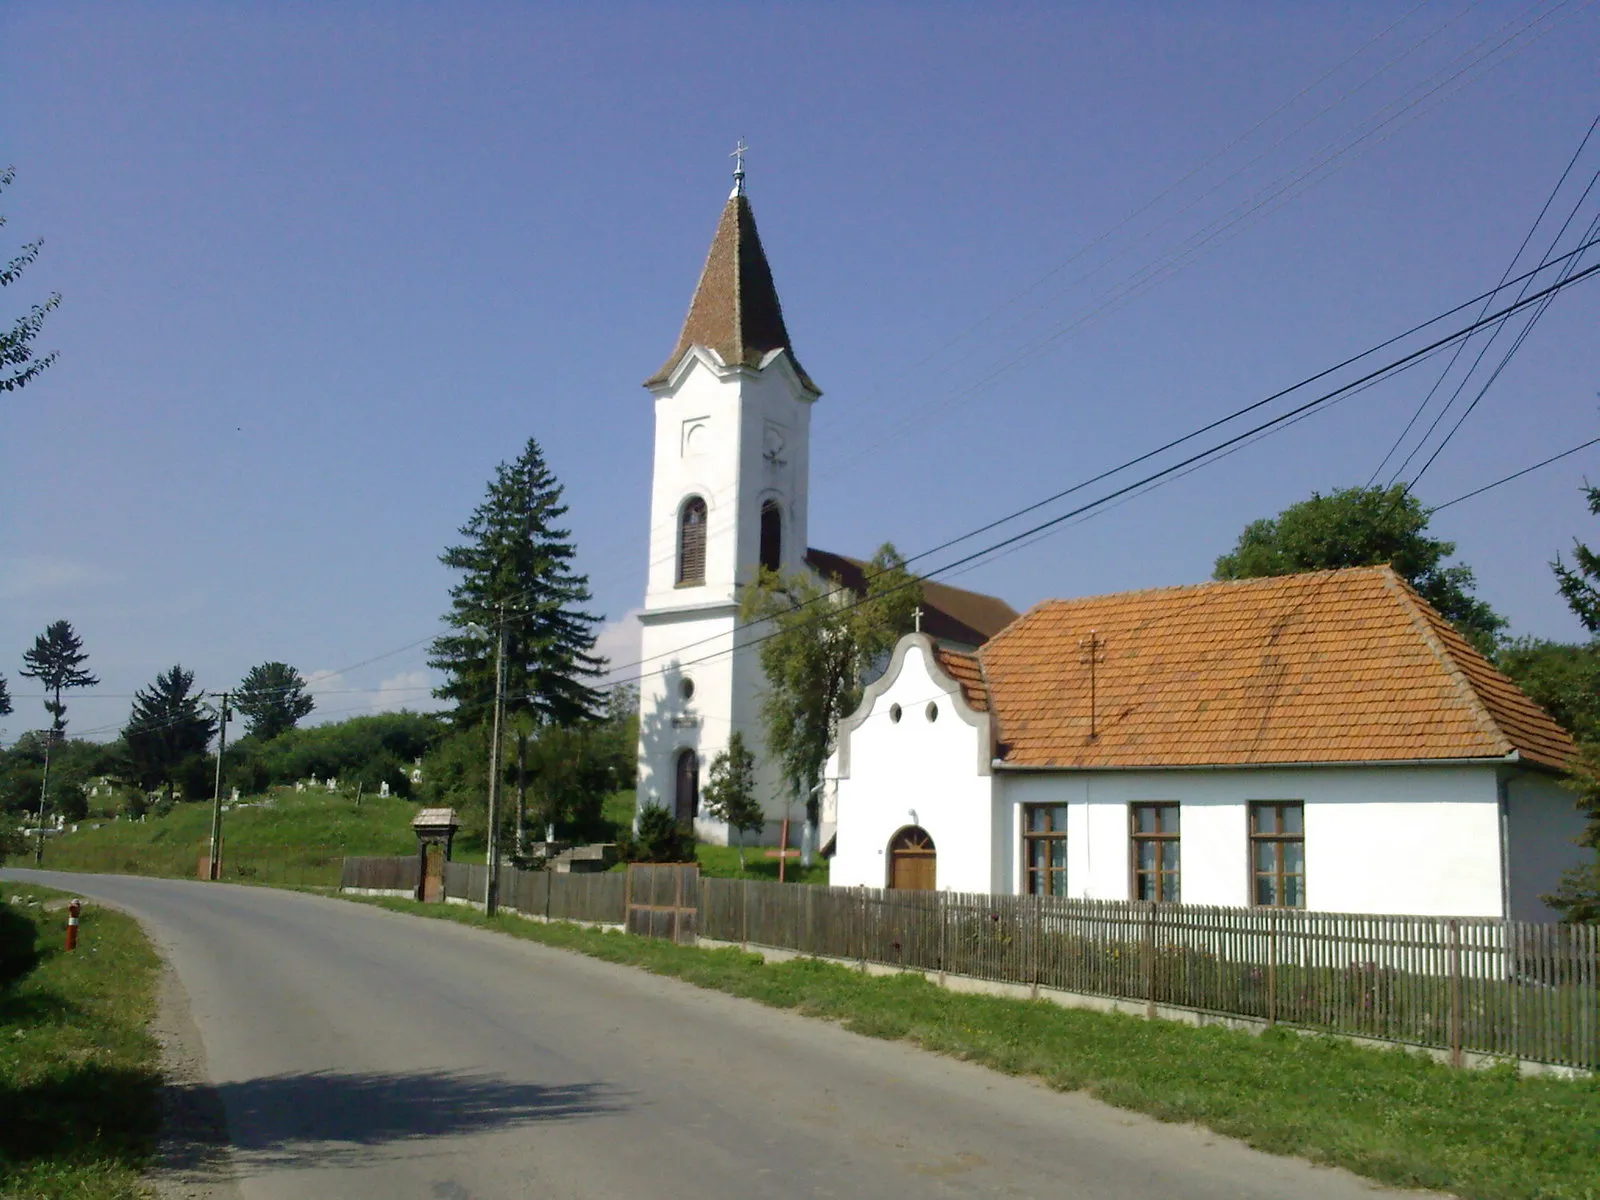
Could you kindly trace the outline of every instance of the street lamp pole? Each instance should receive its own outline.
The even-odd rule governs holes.
[[[44,825],[47,799],[51,749],[55,739],[55,730],[46,731],[46,742],[44,755],[43,776],[41,787],[35,857],[36,866],[42,865],[42,861],[45,832]]]
[[[485,915],[492,917],[497,913],[500,858],[499,815],[501,795],[501,765],[506,685],[506,618],[504,603],[498,606],[496,634],[496,680],[490,760],[490,772],[488,796],[487,873],[485,900]]]
[[[226,729],[230,714],[229,710],[230,692],[220,693],[219,740],[215,780],[208,869],[208,879],[217,880],[221,879],[222,825],[221,795],[223,772],[223,759],[226,742]]]

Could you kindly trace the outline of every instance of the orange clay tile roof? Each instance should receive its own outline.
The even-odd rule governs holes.
[[[1002,760],[1012,766],[1114,768],[1501,758],[1516,750],[1525,760],[1559,769],[1576,750],[1568,733],[1497,670],[1387,566],[1145,591],[1039,604],[978,651]],[[1095,670],[1096,734],[1090,729],[1090,670],[1083,642],[1092,632],[1104,645]]]
[[[988,711],[988,694],[977,655],[963,653],[935,645],[935,655],[939,666],[960,685],[965,700],[970,708],[978,712]]]

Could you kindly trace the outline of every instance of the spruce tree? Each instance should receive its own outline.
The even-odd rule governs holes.
[[[127,756],[136,782],[147,791],[162,787],[170,801],[175,782],[203,757],[215,729],[215,719],[194,687],[194,673],[176,665],[158,676],[151,687],[136,692],[129,724],[122,730]]]
[[[248,733],[263,741],[269,741],[292,728],[315,708],[314,698],[307,693],[305,680],[293,667],[281,662],[271,661],[252,667],[235,692],[234,705],[245,720]]]
[[[52,719],[51,728],[52,736],[58,740],[64,736],[66,707],[61,698],[62,690],[97,686],[99,679],[82,667],[88,656],[83,650],[81,640],[67,620],[59,620],[48,626],[45,632],[37,637],[33,648],[25,652],[22,675],[39,680],[52,697],[43,702]]]
[[[7,682],[4,676],[0,674],[0,716],[8,715],[14,712]]]
[[[530,438],[519,458],[498,467],[485,498],[459,532],[465,540],[441,553],[441,562],[462,576],[451,590],[451,609],[442,619],[456,631],[434,640],[429,664],[447,674],[447,682],[433,694],[455,702],[457,723],[468,726],[486,723],[492,712],[495,689],[495,629],[504,605],[508,713],[529,712],[538,724],[565,725],[592,718],[601,708],[601,697],[590,682],[601,673],[602,662],[591,653],[599,618],[583,609],[591,598],[587,578],[572,569],[576,552],[569,530],[559,524],[569,509],[562,501],[563,489],[545,462],[537,440]],[[486,639],[467,630],[472,623],[490,632]]]
[[[1574,539],[1573,555],[1574,564],[1570,567],[1558,556],[1551,565],[1556,575],[1559,589],[1571,609],[1591,635],[1600,635],[1600,557],[1585,544]],[[1600,515],[1600,487],[1586,486],[1584,490],[1591,515]]]

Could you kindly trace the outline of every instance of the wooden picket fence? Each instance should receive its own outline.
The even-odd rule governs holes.
[[[1600,1068],[1600,928],[1477,919],[1348,914],[952,893],[783,885],[768,882],[707,879],[701,881],[700,934],[710,938],[831,957],[1146,1003],[1149,1014],[1168,1006],[1448,1050],[1454,1062],[1475,1053],[1590,1069]]]
[[[339,884],[340,888],[386,891],[404,891],[415,893],[419,881],[420,865],[417,856],[397,857],[346,857],[343,861]]]
[[[1148,1013],[1178,1008],[1449,1051],[1453,1062],[1475,1053],[1600,1071],[1600,927],[1537,924],[1489,919],[1370,915],[800,885],[698,877],[693,865],[591,874],[501,869],[500,906],[534,916],[620,926],[688,942],[700,937],[814,955],[1142,1003]],[[415,886],[415,858],[346,861],[345,887]],[[482,903],[488,875],[485,864],[445,863],[444,896]]]

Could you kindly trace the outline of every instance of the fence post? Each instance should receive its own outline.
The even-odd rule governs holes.
[[[1043,938],[1043,897],[1036,894],[1033,898],[1032,947],[1032,979],[1031,998],[1036,1001],[1039,997],[1041,966],[1041,945]]]
[[[1452,918],[1449,922],[1450,946],[1450,1042],[1451,1066],[1462,1067],[1462,1011],[1461,946],[1459,920]]]
[[[749,916],[750,880],[745,878],[741,892],[741,942],[743,952],[749,952]]]
[[[861,883],[858,887],[859,903],[859,969],[864,974],[867,969],[868,944],[867,933],[867,904],[866,885]]]
[[[631,896],[634,867],[631,862],[624,871],[625,880],[624,889],[624,932],[634,932],[631,928]]]
[[[1266,1018],[1269,1026],[1276,1024],[1277,996],[1278,916],[1277,909],[1268,909],[1269,928],[1268,937],[1267,987],[1267,1005]]]
[[[1147,1018],[1153,1020],[1156,1016],[1156,977],[1155,928],[1156,906],[1154,901],[1147,902],[1143,943],[1145,956],[1147,1005]]]
[[[946,907],[945,902],[946,892],[935,892],[939,931],[938,952],[938,960],[939,986],[946,987]]]

